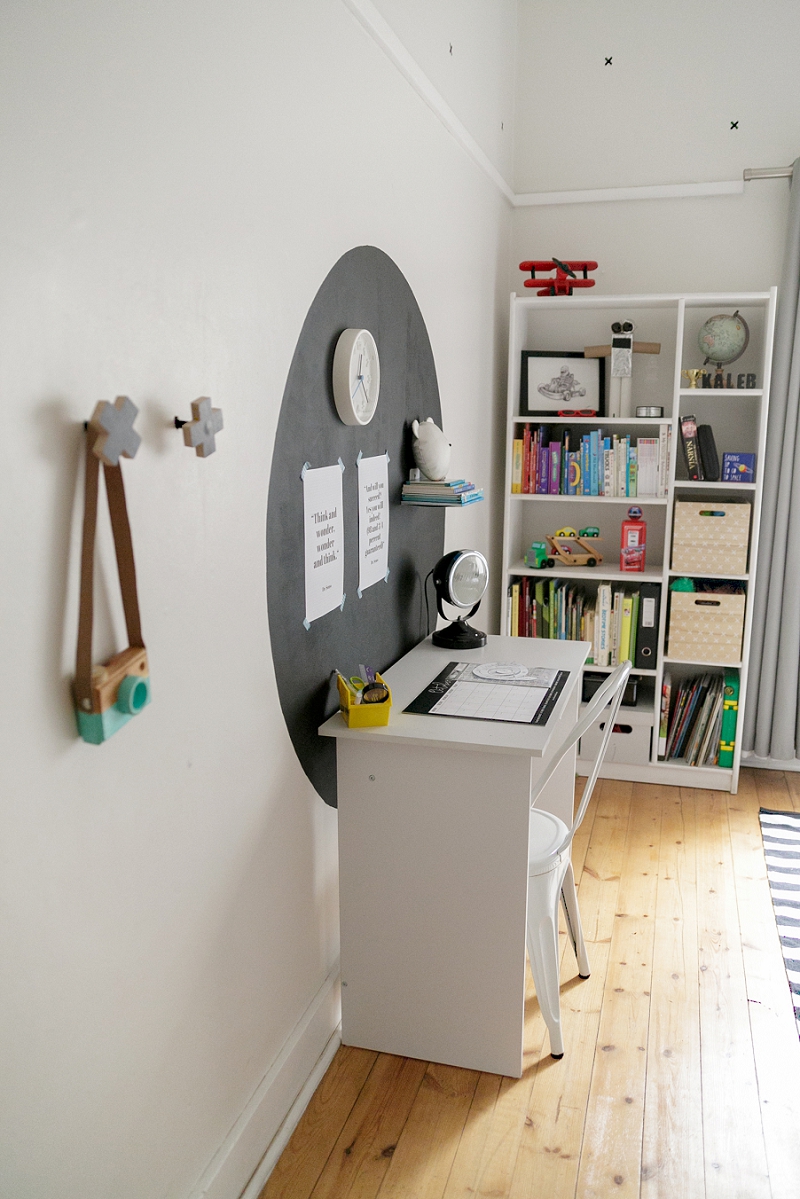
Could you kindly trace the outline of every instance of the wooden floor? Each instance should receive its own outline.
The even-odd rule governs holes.
[[[473,1199],[477,1196],[499,1199],[608,1199],[797,1199],[800,1194],[800,1049],[769,898],[757,816],[759,806],[800,811],[800,775],[743,770],[738,795],[641,784],[602,782],[574,845],[573,859],[593,975],[583,983],[562,932],[562,1016],[567,1054],[554,1062],[532,985],[526,1001],[526,1067],[522,1079],[513,1079],[341,1047],[262,1193],[262,1199]]]

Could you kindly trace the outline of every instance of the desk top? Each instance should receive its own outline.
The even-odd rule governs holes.
[[[392,690],[393,703],[389,725],[380,727],[347,728],[341,713],[336,713],[318,729],[319,735],[352,739],[382,740],[394,743],[443,746],[457,749],[519,754],[540,757],[548,750],[553,733],[581,677],[580,671],[591,648],[590,642],[489,636],[487,645],[481,649],[466,651],[435,647],[429,637],[382,674]],[[518,662],[529,667],[549,667],[569,671],[570,675],[547,725],[541,726],[408,713],[403,710],[451,661],[488,662]]]

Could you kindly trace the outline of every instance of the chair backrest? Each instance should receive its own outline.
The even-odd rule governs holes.
[[[628,660],[616,668],[595,694],[563,743],[556,749],[532,791],[531,808],[535,807],[550,780],[563,759],[578,741],[600,718],[608,706],[600,746],[591,773],[588,777],[574,821],[558,852],[568,847],[585,815],[609,743],[623,695],[633,664]]]

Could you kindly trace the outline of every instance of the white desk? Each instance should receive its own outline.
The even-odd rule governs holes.
[[[585,642],[489,637],[486,648],[466,652],[438,649],[427,639],[385,673],[394,699],[388,727],[349,730],[338,712],[319,729],[321,735],[337,737],[342,995],[342,1036],[344,1044],[517,1077],[522,1074],[529,800],[531,784],[549,751],[556,747],[578,717],[580,669],[591,646]],[[518,662],[571,672],[548,725],[543,727],[403,713],[403,709],[453,660]],[[574,752],[562,763],[541,806],[572,823],[575,768]]]

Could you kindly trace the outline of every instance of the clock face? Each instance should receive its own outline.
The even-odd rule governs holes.
[[[365,329],[347,329],[340,336],[335,350],[333,368],[333,384],[334,398],[338,414],[345,424],[364,426],[372,420],[377,406],[380,384],[379,358],[376,343],[371,333]]]

